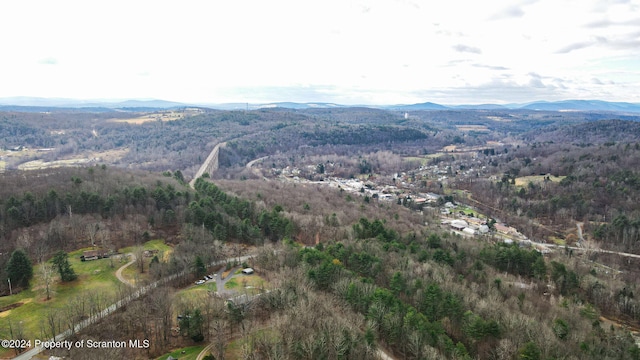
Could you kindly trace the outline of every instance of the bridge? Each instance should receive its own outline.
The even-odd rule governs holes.
[[[216,145],[208,156],[195,175],[189,184],[194,189],[195,181],[199,178],[204,174],[207,173],[211,175],[218,169],[219,165],[218,156],[219,158],[219,149],[225,146],[227,142],[223,142]]]

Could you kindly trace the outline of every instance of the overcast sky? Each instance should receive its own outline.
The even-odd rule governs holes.
[[[92,99],[160,99],[185,102],[214,103],[233,102],[310,101],[349,104],[404,104],[430,101],[445,104],[509,103],[542,100],[587,99],[640,102],[640,0],[575,0],[534,0],[358,1],[334,0],[181,1],[97,0],[93,1],[9,0],[0,2],[0,97],[25,96]]]

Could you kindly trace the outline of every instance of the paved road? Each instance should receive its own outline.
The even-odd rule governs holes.
[[[215,277],[216,283],[217,292],[219,296],[224,297],[227,295],[231,295],[234,291],[224,290],[224,286],[227,282],[233,278],[236,271],[242,267],[240,266],[236,266],[230,270],[226,277],[222,278],[223,273],[226,271],[226,267],[223,267],[217,272]]]
[[[251,170],[252,167],[256,162],[261,161],[268,158],[270,156],[265,156],[263,157],[262,157],[252,160],[246,164],[246,169]]]
[[[266,156],[255,159],[251,161],[246,164],[246,169],[250,171],[255,175],[262,178],[265,181],[271,181],[267,177],[263,176],[260,170],[256,169],[253,168],[253,165],[257,162],[262,161],[268,158],[270,156]]]
[[[596,253],[604,253],[613,254],[625,257],[640,258],[640,254],[636,254],[606,250],[594,248],[590,250]],[[540,243],[531,241],[532,244],[549,247],[556,248],[564,249],[565,247],[572,250],[583,251],[587,251],[588,249],[581,247],[576,247],[570,246],[560,245],[545,243]]]

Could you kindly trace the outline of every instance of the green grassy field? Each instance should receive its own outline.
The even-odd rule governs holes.
[[[26,338],[41,338],[45,320],[51,311],[56,311],[62,315],[66,306],[82,295],[90,295],[100,294],[104,297],[110,299],[109,303],[113,302],[117,292],[118,287],[122,286],[115,276],[115,271],[126,262],[125,258],[121,260],[115,257],[82,262],[80,257],[84,251],[91,250],[91,248],[84,248],[68,253],[68,259],[73,269],[78,276],[77,280],[67,283],[62,283],[59,279],[59,275],[54,271],[51,289],[51,299],[47,300],[42,276],[41,265],[34,265],[34,276],[30,283],[30,288],[12,296],[0,297],[0,308],[21,303],[21,305],[9,310],[0,313],[0,338],[10,338],[8,324],[10,323],[14,329],[20,328]],[[170,251],[170,247],[164,244],[163,240],[153,240],[144,244],[144,248],[149,250]],[[120,251],[122,253],[134,248],[128,248]],[[0,356],[4,356],[4,351],[0,349]],[[136,266],[131,266],[134,273]]]
[[[216,282],[212,281],[201,285],[195,285],[187,288],[178,292],[177,296],[184,298],[195,297],[201,294],[205,294],[209,292],[216,292],[217,290]]]
[[[54,282],[51,287],[51,299],[47,301],[42,279],[41,265],[34,266],[34,277],[31,281],[31,288],[13,296],[0,297],[0,308],[13,304],[22,303],[22,305],[10,310],[0,313],[0,338],[10,338],[8,326],[11,322],[15,332],[16,327],[21,328],[26,339],[43,338],[42,328],[46,328],[45,321],[49,312],[54,311],[58,312],[63,320],[65,308],[81,295],[100,294],[108,299],[109,304],[113,302],[116,294],[116,290],[120,284],[114,274],[118,266],[118,261],[114,260],[112,265],[111,259],[102,259],[83,262],[79,259],[82,252],[90,249],[80,249],[69,254],[69,261],[78,278],[72,282],[62,284],[56,271],[53,275]],[[0,357],[5,355],[4,351],[0,348]]]
[[[486,218],[486,216],[478,211],[466,206],[461,206],[459,205],[457,206],[451,210],[452,212],[457,214],[461,212],[468,216],[472,214],[475,216],[473,217],[482,218]]]
[[[245,286],[250,287],[256,290],[256,292],[260,292],[259,289],[264,289],[268,284],[264,279],[254,273],[253,275],[239,275],[235,277],[228,281],[225,285],[225,289],[231,289],[239,291],[243,290]]]
[[[147,242],[142,245],[144,250],[158,250],[159,253],[170,251],[173,249],[169,246],[165,244],[164,240],[158,239],[156,240],[151,240]],[[123,253],[134,252],[136,248],[135,246],[131,246],[129,247],[123,248],[118,252]]]
[[[566,245],[566,241],[563,239],[553,236],[549,236],[548,239],[552,241],[555,245],[562,246]]]
[[[171,356],[177,359],[184,360],[195,360],[200,352],[204,349],[205,346],[190,346],[192,347],[187,347],[176,350],[170,353],[165,354],[155,359],[158,360],[166,360],[170,356]]]
[[[124,278],[132,282],[136,280],[140,281],[147,280],[149,275],[148,270],[152,257],[144,258],[145,263],[144,267],[145,271],[143,274],[140,274],[137,263],[131,265],[123,270],[122,274]],[[144,250],[157,250],[160,261],[168,261],[168,257],[171,253],[173,249],[169,246],[165,244],[163,240],[152,240],[143,244],[142,246]],[[129,247],[123,248],[118,252],[123,253],[136,253],[136,246],[131,246]]]
[[[237,279],[234,277],[224,284],[225,289],[234,289],[238,288],[239,285]]]

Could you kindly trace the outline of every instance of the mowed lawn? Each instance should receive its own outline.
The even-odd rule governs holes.
[[[217,290],[216,281],[209,281],[204,284],[200,285],[192,285],[185,289],[181,290],[176,293],[176,298],[186,300],[200,297],[205,295],[209,296],[211,292],[215,293]]]
[[[234,290],[242,292],[246,286],[250,289],[256,289],[255,293],[260,293],[259,289],[264,289],[269,285],[263,278],[256,274],[248,275],[241,274],[241,270],[239,270],[233,278],[228,281],[225,285],[225,289]]]
[[[144,258],[144,273],[140,273],[137,262],[124,269],[122,273],[124,278],[134,283],[138,281],[148,280],[149,274],[149,265],[153,257],[153,256]],[[143,244],[142,246],[144,250],[157,251],[157,256],[161,262],[165,262],[169,260],[169,257],[173,250],[170,246],[166,245],[163,240],[152,240]],[[129,253],[136,253],[136,247],[130,246],[131,247],[122,248],[119,252],[124,254]],[[123,262],[124,265],[128,260]]]
[[[172,251],[172,248],[168,245],[165,244],[164,240],[156,239],[157,240],[152,240],[145,242],[142,246],[144,250],[158,250],[159,258],[161,253],[165,252]],[[134,246],[124,248],[120,249],[119,253],[124,253],[135,252],[136,247]]]
[[[170,356],[177,359],[184,360],[195,360],[199,354],[206,346],[194,346],[182,348],[156,358],[158,360],[166,360]]]
[[[90,295],[100,294],[105,298],[104,302],[113,303],[117,290],[121,285],[114,274],[120,263],[115,259],[102,259],[83,262],[79,259],[83,252],[91,249],[80,249],[69,254],[69,261],[78,278],[74,282],[62,283],[56,270],[54,270],[51,288],[51,299],[47,301],[40,264],[34,267],[34,275],[29,289],[12,296],[0,297],[0,308],[14,304],[20,303],[24,304],[0,314],[0,338],[11,338],[9,331],[9,323],[13,327],[15,339],[15,330],[21,328],[25,339],[43,339],[42,330],[43,326],[48,330],[45,324],[48,313],[52,311],[57,311],[62,319],[63,325],[65,308],[82,295]],[[0,349],[0,357],[6,354],[4,349]]]

